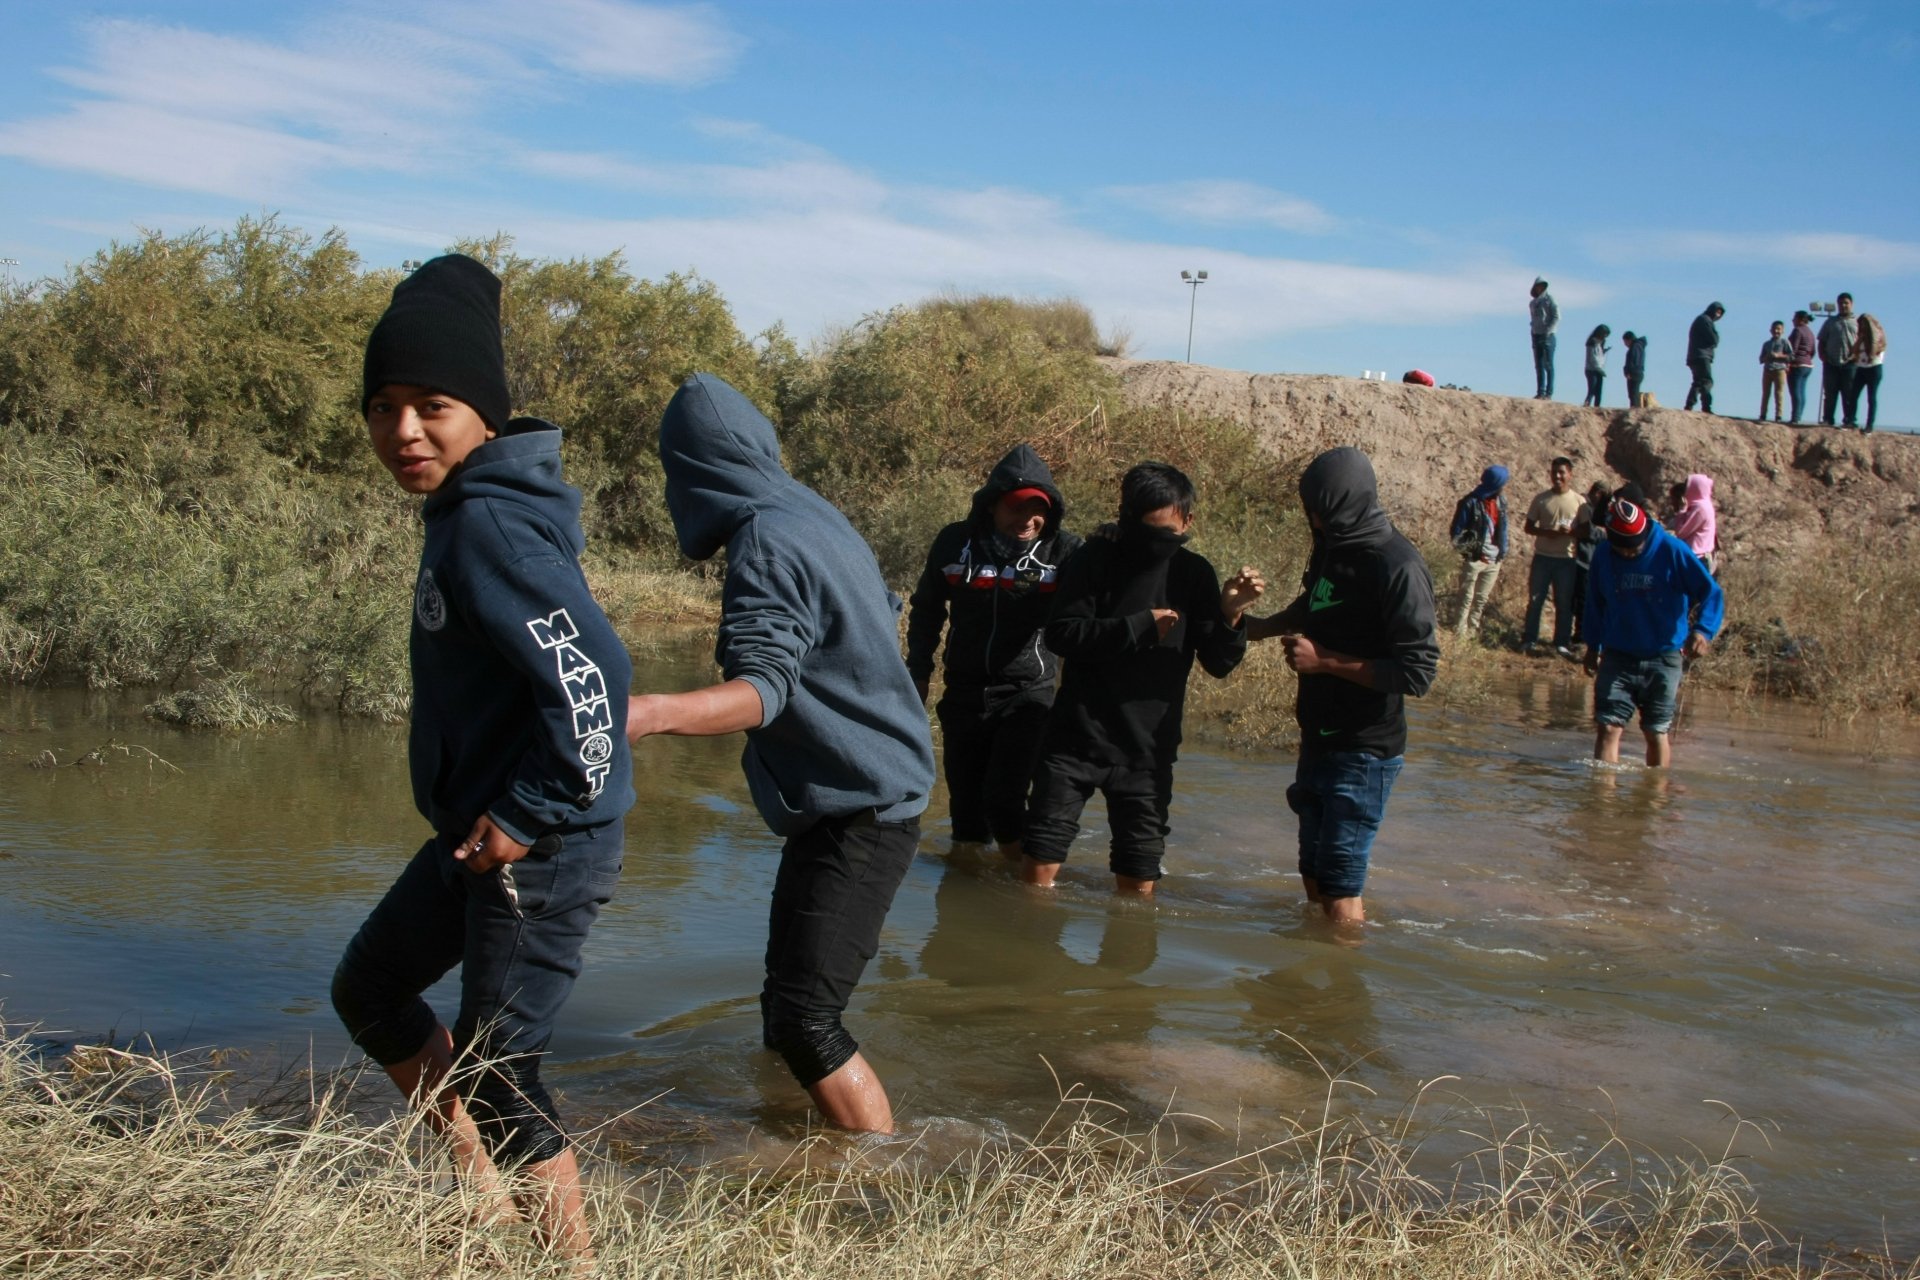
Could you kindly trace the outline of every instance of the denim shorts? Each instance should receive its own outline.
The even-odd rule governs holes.
[[[1642,730],[1661,735],[1669,732],[1677,710],[1677,695],[1683,672],[1682,653],[1676,650],[1646,657],[1603,651],[1594,687],[1596,721],[1602,726],[1625,726],[1638,708]]]
[[[1383,759],[1365,752],[1337,752],[1301,756],[1294,783],[1286,790],[1288,805],[1299,816],[1299,871],[1303,878],[1312,880],[1324,898],[1361,897],[1368,868],[1370,850],[1382,820],[1392,786],[1403,768],[1404,756]]]

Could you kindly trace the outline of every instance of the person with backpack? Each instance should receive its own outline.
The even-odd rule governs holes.
[[[1877,414],[1877,393],[1880,385],[1886,344],[1885,330],[1875,316],[1864,313],[1859,317],[1852,366],[1852,380],[1846,395],[1846,418],[1848,425],[1858,424],[1863,433],[1872,432]],[[1858,406],[1863,393],[1868,405],[1864,422],[1858,417]]]
[[[1453,625],[1457,635],[1462,638],[1477,634],[1486,603],[1491,594],[1508,550],[1508,530],[1504,491],[1509,474],[1506,468],[1495,463],[1484,470],[1477,486],[1458,501],[1448,536],[1461,559],[1459,612]]]

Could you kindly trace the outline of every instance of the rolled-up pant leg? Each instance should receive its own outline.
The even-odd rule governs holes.
[[[802,1086],[811,1086],[835,1072],[859,1051],[840,1019],[866,966],[876,952],[886,915],[917,850],[919,819],[879,823],[868,809],[854,815],[825,819],[786,840],[771,905],[762,1002],[764,1043],[783,1057]]]

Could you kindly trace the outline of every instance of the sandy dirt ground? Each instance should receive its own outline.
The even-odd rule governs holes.
[[[1132,401],[1248,423],[1268,449],[1302,460],[1335,445],[1356,445],[1373,457],[1384,503],[1402,529],[1415,537],[1443,536],[1455,503],[1489,463],[1505,464],[1513,475],[1507,492],[1515,533],[1531,496],[1546,487],[1549,459],[1562,453],[1575,461],[1578,490],[1595,481],[1637,480],[1659,506],[1669,485],[1697,471],[1714,477],[1723,551],[1746,560],[1828,544],[1838,554],[1920,550],[1920,437],[1781,425],[1668,409],[1589,409],[1568,404],[1323,375],[1254,374],[1171,362],[1109,359]]]

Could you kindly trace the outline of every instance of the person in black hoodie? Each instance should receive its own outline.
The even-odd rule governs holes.
[[[1063,676],[1034,778],[1024,847],[1023,879],[1050,887],[1077,833],[1080,813],[1096,788],[1106,795],[1112,838],[1109,861],[1119,891],[1150,895],[1162,872],[1173,767],[1180,742],[1187,679],[1195,658],[1215,678],[1225,678],[1245,656],[1241,615],[1265,588],[1258,572],[1245,566],[1222,588],[1212,564],[1187,547],[1195,492],[1187,476],[1165,463],[1139,463],[1123,477],[1118,526],[1104,527],[1066,563],[1044,642],[1064,660]]]
[[[1295,780],[1286,795],[1299,820],[1299,867],[1307,896],[1338,924],[1364,921],[1363,889],[1370,849],[1403,762],[1406,739],[1405,697],[1425,694],[1437,668],[1434,590],[1420,553],[1397,531],[1378,502],[1375,475],[1365,453],[1344,446],[1325,452],[1310,462],[1299,483],[1300,498],[1313,532],[1313,546],[1299,596],[1277,615],[1246,620],[1249,640],[1280,637],[1288,665],[1299,674],[1296,713],[1303,741]]]
[[[937,708],[943,733],[943,766],[948,788],[952,838],[957,844],[995,841],[1008,858],[1019,859],[1029,784],[1058,674],[1058,662],[1040,638],[1056,593],[1058,568],[1081,544],[1081,538],[1061,528],[1066,506],[1046,464],[1028,445],[1020,444],[998,462],[974,496],[968,519],[945,526],[933,540],[924,571],[910,599],[906,662],[916,688],[925,700],[943,630],[947,630],[944,664],[945,689]]]
[[[1645,374],[1646,350],[1649,341],[1643,336],[1628,331],[1623,334],[1623,344],[1625,348],[1623,371],[1627,387],[1627,404],[1630,409],[1642,408],[1641,387]]]
[[[1717,321],[1725,315],[1725,308],[1717,301],[1712,303],[1691,323],[1688,342],[1689,346],[1687,360],[1691,380],[1684,407],[1692,411],[1697,400],[1703,412],[1712,413],[1713,365],[1719,340]]]
[[[415,589],[410,648],[413,692],[409,757],[415,804],[434,830],[352,939],[333,979],[332,1002],[354,1040],[449,1139],[456,1171],[469,1182],[483,1216],[515,1217],[497,1168],[514,1165],[533,1184],[523,1203],[539,1234],[557,1251],[578,1255],[590,1248],[575,1156],[539,1072],[556,1017],[577,978],[587,930],[615,889],[622,864],[624,814],[634,801],[626,728],[631,662],[580,571],[580,494],[561,480],[559,429],[535,418],[510,418],[499,319],[500,281],[478,261],[454,254],[432,260],[401,282],[369,338],[364,361],[363,407],[374,451],[404,490],[424,496],[425,539]],[[449,1031],[420,995],[456,966],[461,970],[459,1015]]]

